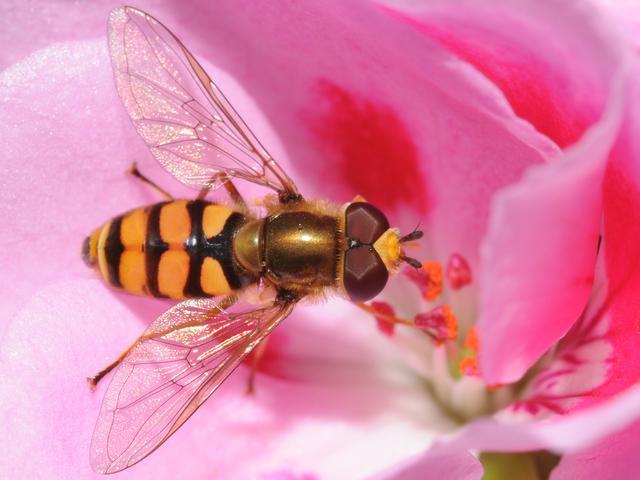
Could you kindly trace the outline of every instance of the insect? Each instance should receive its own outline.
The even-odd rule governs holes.
[[[115,372],[105,395],[92,440],[91,464],[98,473],[113,473],[133,465],[155,450],[193,414],[250,352],[270,334],[301,300],[334,292],[358,303],[372,298],[383,289],[389,276],[403,261],[415,266],[420,262],[404,255],[403,244],[423,236],[418,230],[403,237],[392,228],[382,212],[366,201],[355,201],[340,207],[324,200],[306,201],[290,178],[263,147],[205,71],[177,37],[151,16],[130,6],[113,9],[109,18],[109,46],[117,89],[134,126],[161,165],[183,183],[202,189],[195,200],[174,199],[133,168],[132,173],[161,192],[167,201],[125,212],[94,231],[83,243],[83,258],[110,286],[133,294],[182,300],[157,319],[117,360],[89,380],[93,387],[115,367]],[[262,202],[266,215],[254,215],[232,182],[235,178],[255,183],[275,191]],[[231,206],[205,201],[208,191],[224,186],[232,199]],[[252,288],[262,293],[261,304],[247,305],[241,302]]]

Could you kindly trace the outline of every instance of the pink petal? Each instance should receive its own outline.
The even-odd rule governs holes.
[[[559,345],[547,371],[543,369],[539,378],[557,386],[564,381],[565,393],[575,392],[574,398],[566,396],[569,403],[562,406],[568,415],[548,415],[546,420],[517,421],[506,414],[500,419],[480,420],[463,429],[454,442],[458,447],[491,450],[527,450],[546,448],[561,452],[585,452],[575,457],[568,457],[564,467],[558,469],[557,476],[564,472],[569,475],[587,471],[589,464],[579,471],[578,461],[600,454],[612,458],[610,471],[621,473],[617,478],[624,477],[625,469],[636,465],[624,453],[633,446],[633,438],[640,415],[640,391],[636,385],[639,377],[637,345],[638,317],[635,307],[638,289],[638,246],[640,238],[638,225],[628,219],[638,217],[640,198],[639,171],[637,160],[639,154],[637,125],[640,120],[637,108],[640,92],[636,80],[640,72],[636,63],[632,68],[624,86],[626,91],[625,109],[621,128],[604,179],[604,216],[601,272],[606,272],[606,281],[595,284],[591,302],[581,319]],[[579,365],[565,380],[560,377],[561,368],[554,369],[554,361],[556,366]],[[611,434],[615,434],[598,446],[594,446]]]
[[[640,416],[640,388],[634,387],[619,395],[594,406],[566,415],[558,415],[545,420],[533,420],[529,417],[525,420],[514,418],[510,415],[493,418],[484,418],[476,420],[464,427],[445,442],[452,448],[460,448],[477,449],[483,451],[500,451],[504,452],[546,449],[560,453],[567,452],[576,452],[592,446],[613,433],[623,430]]]
[[[597,398],[598,390],[608,378],[610,374],[609,362],[613,349],[607,338],[609,320],[602,303],[606,298],[606,279],[601,255],[596,271],[595,282],[589,304],[579,319],[561,341],[557,344],[552,353],[542,360],[532,377],[527,381],[517,400],[509,407],[514,411],[526,411],[533,415],[546,416],[550,413],[566,414],[594,402]]]
[[[377,480],[411,480],[415,479],[430,480],[442,479],[457,480],[480,480],[483,475],[483,469],[479,460],[466,450],[458,450],[445,447],[436,447],[419,456],[413,457],[390,470],[373,478]]]
[[[637,140],[640,113],[637,109],[640,93],[636,80],[640,71],[636,65],[626,85],[628,97],[621,130],[604,178],[604,218],[601,263],[589,306],[579,321],[557,347],[551,360],[540,372],[534,384],[536,391],[525,400],[530,405],[538,398],[546,398],[565,411],[598,402],[636,384],[640,376],[640,355],[637,350],[640,317],[635,306],[640,286],[640,270],[636,261],[639,257],[640,229],[634,219],[640,217],[640,186],[636,180],[640,171],[637,163],[640,147]]]
[[[615,135],[617,116],[613,113],[602,128],[601,138],[593,138],[569,153],[569,157],[554,165],[531,169],[519,184],[507,188],[496,195],[483,248],[479,272],[481,292],[479,330],[481,342],[481,367],[488,383],[502,383],[517,380],[534,361],[566,332],[585,306],[590,289],[598,234],[601,203],[601,182],[609,147]],[[578,141],[588,127],[598,121],[611,99],[611,82],[628,48],[610,17],[580,2],[499,2],[489,10],[471,2],[449,4],[445,2],[428,3],[398,15],[423,34],[436,40],[472,64],[501,88],[515,112],[563,147]]]
[[[0,70],[24,58],[37,50],[56,42],[91,39],[101,36],[105,31],[106,19],[110,10],[123,4],[117,0],[96,0],[90,4],[82,2],[70,3],[64,0],[31,0],[27,6],[24,2],[8,0],[0,5],[0,16],[3,20],[3,27],[0,33],[0,41],[4,47],[0,52]],[[140,8],[152,9],[157,12],[163,10],[163,18],[168,18],[172,11],[165,5],[171,2],[155,0],[149,1],[141,0],[135,4]]]
[[[480,340],[480,364],[483,375],[489,384],[506,383],[517,381],[540,356],[568,331],[583,310],[591,291],[600,227],[602,203],[601,185],[608,154],[614,140],[620,120],[623,95],[622,82],[613,87],[609,110],[600,123],[577,145],[551,164],[530,169],[520,182],[501,191],[496,197],[488,233],[483,245],[481,279],[481,311],[477,326]]]
[[[10,325],[0,347],[1,371],[0,411],[3,421],[0,443],[6,456],[0,467],[0,476],[4,478],[32,477],[47,478],[100,478],[91,471],[88,462],[88,448],[103,388],[92,395],[85,378],[101,363],[113,358],[115,345],[120,344],[128,335],[131,339],[140,329],[126,305],[117,301],[97,280],[79,280],[60,284],[35,297]],[[146,467],[147,472],[160,471],[152,462]],[[122,478],[140,478],[133,470]]]
[[[469,0],[460,2],[423,2],[401,15],[419,31],[440,43],[461,58],[469,62],[490,79],[502,90],[515,112],[562,147],[575,143],[590,125],[597,121],[606,104],[609,78],[617,63],[622,37],[618,32],[618,24],[607,11],[600,11],[589,4],[577,1],[538,2],[531,0],[520,2],[496,1],[488,8]]]
[[[637,84],[637,78],[640,73],[640,67],[636,64],[628,83],[629,95],[622,130],[606,173],[604,187],[604,211],[603,244],[604,258],[608,283],[608,296],[604,302],[602,315],[608,320],[609,326],[606,338],[614,349],[610,359],[608,380],[598,391],[598,396],[607,396],[615,394],[637,382],[640,377],[640,353],[637,347],[640,340],[640,317],[637,307],[637,300],[640,289],[640,226],[636,220],[640,217],[640,162],[640,144],[638,140],[640,132],[640,88]]]
[[[619,25],[619,29],[628,37],[628,41],[634,45],[636,49],[640,48],[640,10],[638,4],[635,0],[595,0],[595,3],[599,5],[605,11],[614,16]]]
[[[1,213],[0,238],[5,247],[0,253],[0,262],[3,266],[3,289],[12,302],[3,304],[0,332],[22,304],[38,289],[51,282],[66,278],[93,278],[94,274],[86,268],[80,257],[81,242],[94,228],[114,215],[130,208],[159,200],[157,195],[123,173],[137,159],[141,169],[164,185],[168,178],[149,160],[149,153],[130,127],[115,92],[105,43],[101,41],[62,46],[47,49],[4,71],[0,76],[0,124],[4,132],[1,153],[8,178],[0,192]]]
[[[563,456],[559,464],[554,470],[550,478],[554,480],[586,479],[591,478],[601,480],[613,480],[627,478],[635,478],[640,470],[640,460],[638,453],[640,434],[640,422],[636,422],[621,432],[614,434],[598,444],[586,450]]]
[[[384,367],[399,362],[396,350],[354,306],[346,310],[339,304],[304,308],[288,320],[285,332],[290,341],[280,353],[279,377],[258,375],[255,396],[243,395],[248,371],[240,368],[206,405],[154,454],[122,474],[122,478],[210,478],[211,471],[221,478],[256,478],[285,470],[300,476],[336,477],[337,472],[353,477],[372,475],[420,451],[432,436],[421,425],[445,429],[445,420],[410,416],[405,412],[432,412],[420,385],[405,380],[385,378]],[[0,416],[3,420],[0,445],[8,461],[0,462],[0,478],[99,478],[91,472],[88,457],[90,438],[106,384],[93,393],[84,380],[108,362],[144,328],[136,316],[145,319],[154,312],[145,311],[135,314],[94,279],[59,282],[39,291],[10,326],[0,346],[1,381]]]

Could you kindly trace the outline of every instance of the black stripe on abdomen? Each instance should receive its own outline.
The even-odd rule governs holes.
[[[167,297],[160,293],[158,285],[158,274],[160,259],[163,253],[168,250],[169,246],[162,238],[160,232],[160,214],[162,209],[168,202],[156,204],[150,207],[144,248],[145,254],[145,261],[147,288],[150,295],[157,297]]]
[[[246,286],[251,278],[237,267],[233,259],[233,239],[236,231],[245,221],[245,217],[239,213],[235,212],[228,217],[221,232],[210,238],[205,237],[202,223],[204,210],[209,203],[201,200],[195,200],[187,204],[187,209],[189,213],[191,222],[191,234],[185,245],[185,249],[189,255],[190,259],[189,273],[184,290],[185,297],[196,297],[209,296],[202,290],[201,279],[202,266],[206,257],[210,257],[220,263],[224,275],[231,289],[236,290]]]
[[[119,271],[120,261],[124,248],[121,239],[121,226],[123,217],[121,216],[112,220],[104,246],[105,257],[108,269],[108,280],[112,286],[122,288],[122,284],[119,277]]]
[[[250,280],[249,276],[241,270],[234,260],[233,255],[233,240],[235,233],[245,222],[245,217],[239,213],[233,212],[228,218],[222,231],[217,235],[207,240],[206,250],[209,255],[218,260],[230,287],[235,290],[239,289],[247,285]]]
[[[185,297],[201,297],[206,296],[205,292],[202,290],[200,281],[202,266],[205,257],[203,248],[206,242],[202,222],[204,209],[208,203],[201,200],[197,200],[187,203],[186,207],[190,217],[191,225],[191,231],[189,237],[185,243],[185,249],[190,258],[188,275],[183,292]]]

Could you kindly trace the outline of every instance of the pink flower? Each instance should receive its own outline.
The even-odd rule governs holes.
[[[639,250],[638,137],[637,37],[620,14],[586,2],[493,2],[490,11],[473,2],[426,2],[419,9],[405,10],[364,2],[193,2],[189,5],[160,2],[139,5],[163,21],[192,49],[273,155],[288,170],[306,196],[348,201],[358,193],[382,208],[404,233],[420,222],[427,235],[416,255],[440,266],[440,291],[434,287],[435,268],[417,280],[398,275],[379,298],[376,313],[407,319],[430,329],[432,335],[402,325],[379,333],[374,316],[342,300],[300,307],[273,335],[254,398],[242,394],[247,371],[241,367],[217,394],[155,454],[123,473],[121,478],[384,478],[480,478],[484,469],[473,452],[524,452],[547,449],[563,455],[551,478],[621,478],[638,470],[635,450],[640,410],[637,297],[640,286]],[[0,326],[0,477],[94,478],[88,462],[89,443],[104,387],[91,394],[83,380],[106,364],[169,304],[111,293],[82,263],[79,252],[82,239],[101,222],[132,207],[159,200],[123,173],[133,162],[175,195],[194,196],[157,166],[131,126],[115,92],[103,31],[112,1],[86,7],[42,3],[27,10],[19,3],[5,10],[0,80],[3,186],[1,191],[4,301]],[[258,188],[243,186],[246,196],[259,196]],[[584,463],[597,454],[607,466]],[[533,455],[506,457],[530,464]],[[488,468],[496,465],[491,456],[480,457]]]

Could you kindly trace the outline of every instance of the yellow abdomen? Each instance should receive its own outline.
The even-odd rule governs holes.
[[[192,201],[176,200],[133,210],[112,220],[93,232],[83,245],[83,255],[87,263],[97,269],[104,280],[112,286],[134,294],[177,299],[223,295],[243,287],[254,279],[233,259],[232,241],[236,231],[246,220],[244,216],[228,207],[199,200]]]

